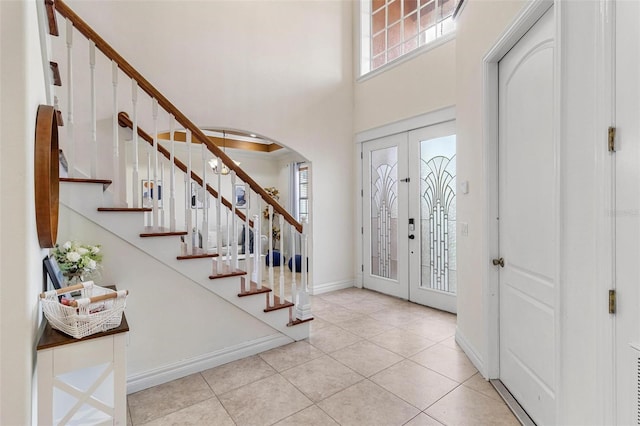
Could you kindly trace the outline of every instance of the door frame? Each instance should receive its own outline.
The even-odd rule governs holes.
[[[356,280],[355,286],[363,289],[364,241],[363,228],[365,219],[363,215],[363,172],[362,149],[364,143],[375,139],[409,131],[438,124],[456,119],[456,111],[455,106],[448,106],[412,117],[385,124],[385,125],[361,131],[355,134],[354,142],[355,160],[355,170],[358,177],[355,181],[354,196],[361,201],[356,202],[356,212],[355,241],[359,242],[356,246],[355,266],[354,264]]]
[[[500,376],[499,281],[499,270],[491,264],[491,259],[499,256],[499,245],[498,202],[499,198],[498,171],[498,140],[499,130],[498,63],[505,55],[552,5],[555,9],[555,78],[559,85],[554,98],[558,119],[555,137],[559,142],[563,131],[563,84],[567,59],[566,55],[568,38],[563,37],[563,11],[566,7],[562,1],[544,0],[531,0],[526,4],[510,26],[505,30],[483,59],[483,125],[484,153],[483,170],[485,191],[484,224],[486,236],[482,255],[485,260],[482,275],[483,305],[486,350],[483,363],[481,358],[476,360],[484,377],[497,380]],[[597,54],[601,59],[601,67],[596,71],[600,85],[596,93],[599,101],[597,114],[603,129],[615,122],[613,103],[613,63],[615,44],[615,7],[603,0],[599,0],[602,12],[598,34]],[[599,398],[603,403],[601,419],[603,424],[615,424],[615,400],[614,331],[611,322],[601,321],[596,331],[599,341],[596,380],[601,384]],[[612,258],[615,221],[612,214],[603,215],[598,220],[598,227],[595,231],[600,242],[597,253],[599,259],[603,259],[598,268],[599,293],[606,294],[611,285],[614,263]],[[556,420],[561,423],[564,378],[562,368],[564,350],[561,319],[563,311],[562,286],[563,270],[559,267],[556,297],[554,328],[556,344],[555,370],[556,384]],[[605,157],[606,151],[597,160],[601,185],[593,191],[602,201],[602,211],[613,211],[613,162]],[[559,245],[561,251],[568,249],[563,246],[562,236],[558,228]],[[562,164],[561,150],[558,144],[557,163]],[[557,185],[563,183],[560,176]],[[559,228],[563,227],[561,217]]]

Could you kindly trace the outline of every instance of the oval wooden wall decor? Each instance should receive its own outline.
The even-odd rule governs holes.
[[[41,248],[50,248],[55,245],[57,237],[59,205],[59,162],[58,125],[54,107],[46,105],[39,105],[37,113],[36,122],[34,160],[35,179],[34,183],[36,223],[39,242]]]

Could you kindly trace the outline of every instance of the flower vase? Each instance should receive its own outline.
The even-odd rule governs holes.
[[[73,273],[68,273],[64,275],[65,277],[65,282],[66,286],[71,286],[82,283],[84,280],[82,273],[75,272]]]

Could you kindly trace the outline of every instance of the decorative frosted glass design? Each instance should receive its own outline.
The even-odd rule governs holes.
[[[420,183],[421,197],[421,259],[422,267],[421,286],[452,293],[456,293],[456,157],[456,140],[454,135],[421,142],[421,179]]]
[[[386,278],[397,279],[397,225],[398,219],[397,192],[397,174],[398,152],[397,146],[371,151],[371,203],[370,207],[371,215],[371,274]]]

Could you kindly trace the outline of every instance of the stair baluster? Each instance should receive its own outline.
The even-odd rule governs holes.
[[[159,220],[159,230],[164,232],[165,224],[164,194],[162,192],[165,188],[160,188],[156,182],[157,194],[153,194],[158,198]],[[164,157],[159,159],[160,167],[160,179],[159,181],[163,186],[165,182],[165,161]],[[162,197],[162,200],[159,198]],[[162,201],[162,204],[159,202]]]
[[[208,151],[203,143],[201,144],[202,164],[202,176],[203,184],[201,188],[202,200],[202,228],[201,232],[202,238],[202,250],[204,251],[208,250],[209,222],[209,194],[206,189],[207,176],[208,162]]]
[[[280,257],[280,270],[279,281],[280,301],[282,304],[285,300],[285,295],[284,264],[284,217],[281,215],[279,215],[279,223]]]
[[[170,212],[169,227],[171,232],[176,232],[176,208],[175,191],[176,193],[175,184],[175,118],[173,114],[170,114],[170,183]]]
[[[232,258],[231,263],[232,269],[236,270],[239,269],[238,258],[238,232],[237,215],[235,214],[237,206],[237,198],[235,190],[236,186],[236,172],[232,170],[231,175],[231,202],[232,206],[231,211],[233,212],[232,216],[231,235],[229,238],[232,238],[231,253]]]
[[[135,80],[132,79],[132,114],[133,130],[132,128],[133,158],[132,183],[132,206],[136,208],[140,207],[140,203],[139,184],[140,180],[139,173],[139,147],[138,124],[137,102],[138,98],[138,86]]]
[[[221,215],[221,203],[222,199],[221,194],[221,179],[222,163],[220,158],[216,158],[217,182],[217,190],[219,195],[216,201],[216,235],[217,241],[216,245],[219,256],[222,256],[222,238]],[[222,273],[222,269],[223,263],[221,258],[217,263],[217,273],[220,274]]]
[[[91,108],[91,144],[90,155],[91,159],[90,172],[91,178],[96,179],[97,177],[97,157],[98,153],[97,136],[97,103],[96,92],[95,69],[96,60],[95,57],[95,43],[90,40],[89,51],[90,64]]]
[[[113,191],[113,199],[116,206],[120,207],[124,207],[126,203],[121,190],[122,183],[121,174],[119,144],[118,119],[118,66],[115,61],[111,61],[112,65],[113,104],[112,107],[112,130],[113,138],[112,142],[113,156],[112,162],[113,172],[113,183],[111,187]]]
[[[191,255],[195,254],[193,227],[191,207],[195,201],[197,207],[197,201],[192,199],[193,195],[192,190],[193,183],[192,178],[192,132],[187,129],[186,134],[187,156],[188,157],[187,166],[185,197],[187,202],[185,204],[186,207],[185,216],[187,231],[188,232],[187,237],[188,254]]]
[[[250,237],[251,233],[250,216],[249,212],[251,196],[251,190],[249,184],[246,182],[244,186],[245,190],[245,215],[244,238],[243,237],[244,245],[245,266],[246,278],[246,292],[251,288],[250,283],[252,279],[251,248],[251,239]],[[255,241],[255,235],[254,238]]]
[[[273,243],[273,209],[272,205],[268,205],[267,209],[268,213],[268,246],[267,253],[269,257],[268,274],[269,286],[273,291],[269,294],[270,302],[270,306],[275,306],[275,298],[274,275],[274,270],[273,266],[274,262]]]
[[[295,227],[291,224],[289,228],[290,229],[291,249],[290,256],[292,264],[291,275],[292,273],[291,292],[291,300],[295,305],[297,298],[296,267],[296,263],[295,259],[296,249],[296,239],[297,235]]]
[[[74,100],[73,60],[73,24],[68,18],[66,21],[66,35],[67,57],[67,113],[67,135],[68,139],[67,143],[68,177],[75,177],[76,157],[76,150],[74,138]]]
[[[148,189],[152,198],[152,203],[153,227],[155,231],[158,231],[159,225],[159,221],[158,200],[159,202],[158,179],[158,102],[154,97],[152,104],[152,113],[154,126],[153,143],[153,184]]]
[[[253,259],[254,275],[254,279],[257,284],[259,289],[262,288],[262,262],[260,261],[262,258],[262,246],[261,242],[262,228],[261,220],[259,215],[253,215],[253,225],[255,228],[253,232]],[[260,211],[260,196],[257,197],[258,201],[258,211]]]
[[[308,226],[305,219],[303,223],[303,228],[301,246],[302,244],[301,251],[301,287],[298,294],[298,299],[296,305],[296,317],[301,320],[307,320],[312,318],[308,293],[308,274],[307,269],[308,237],[307,239]]]

